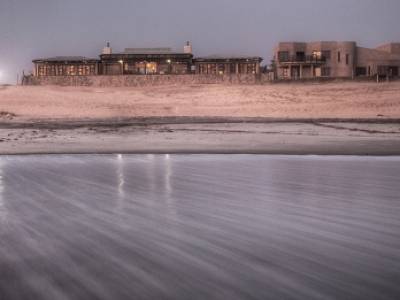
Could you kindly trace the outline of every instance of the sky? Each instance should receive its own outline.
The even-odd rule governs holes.
[[[214,55],[252,55],[264,57],[264,63],[269,63],[272,57],[273,47],[280,41],[355,40],[360,46],[373,47],[386,42],[400,41],[400,0],[228,0],[0,0],[0,83],[15,83],[17,76],[32,69],[32,59],[64,55],[79,55],[97,58],[108,40],[115,52],[130,47],[169,47],[180,51],[187,40],[192,42],[195,56]]]

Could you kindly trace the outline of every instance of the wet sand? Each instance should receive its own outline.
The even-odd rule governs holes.
[[[132,88],[58,87],[51,86],[0,87],[0,154],[71,153],[245,153],[284,154],[346,154],[369,155],[400,155],[400,81],[388,83],[378,84],[371,82],[337,82],[322,84],[277,84],[246,86],[240,85],[218,85],[164,86]]]
[[[397,300],[400,295],[400,218],[399,185],[400,157],[300,157],[241,155],[56,155],[52,156],[0,156],[0,299],[10,300],[29,299],[53,300],[122,299],[222,299],[261,299],[352,299]]]
[[[298,119],[291,120],[258,118],[187,118],[147,118],[125,119],[91,120],[45,120],[25,122],[11,121],[0,123],[0,154],[36,154],[59,153],[238,153],[261,154],[309,154],[332,155],[400,155],[400,120],[357,119],[316,119],[312,120]]]

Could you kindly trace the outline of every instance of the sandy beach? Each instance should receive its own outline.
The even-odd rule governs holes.
[[[277,84],[249,86],[231,85],[162,86],[137,88],[45,87],[0,87],[0,154],[64,153],[248,153],[293,154],[400,155],[400,82],[382,83],[337,82],[320,84],[315,83]]]
[[[246,85],[214,85],[210,84],[187,86],[163,86],[118,88],[70,87],[50,86],[0,87],[0,111],[14,113],[19,119],[88,119],[167,116],[216,117],[253,117],[288,118],[400,118],[400,81],[396,82],[377,84],[373,82],[302,83],[288,84]]]

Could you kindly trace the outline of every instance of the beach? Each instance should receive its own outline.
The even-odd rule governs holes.
[[[0,299],[83,299],[263,299],[398,299],[400,270],[399,193],[400,157],[275,156],[263,155],[134,155],[114,154],[110,155],[44,155],[0,156],[0,259]]]
[[[378,84],[371,82],[334,82],[330,83],[303,83],[256,85],[221,85],[161,86],[131,88],[31,86],[27,87],[0,87],[0,154],[91,153],[245,153],[278,154],[400,155],[400,82]]]

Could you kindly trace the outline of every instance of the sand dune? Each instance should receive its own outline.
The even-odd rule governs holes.
[[[342,82],[340,83],[314,84],[281,84],[246,86],[234,85],[230,86],[220,85],[165,86],[134,88],[111,88],[38,86],[22,87],[1,87],[0,92],[0,109],[3,113],[3,120],[8,112],[22,119],[53,118],[103,118],[153,116],[211,116],[296,118],[400,118],[400,82],[384,83],[364,83]]]

